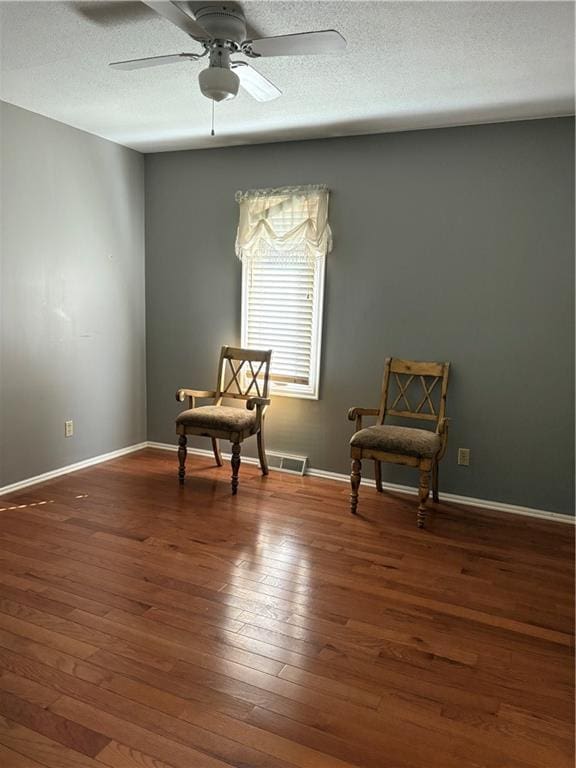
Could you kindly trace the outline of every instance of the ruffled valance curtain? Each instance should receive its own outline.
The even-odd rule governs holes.
[[[236,200],[239,204],[239,222],[236,239],[236,254],[240,260],[271,259],[289,262],[314,262],[328,253],[332,248],[332,236],[328,221],[328,208],[329,190],[321,185],[254,190],[236,193]]]

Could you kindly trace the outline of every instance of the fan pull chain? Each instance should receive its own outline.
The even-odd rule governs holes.
[[[211,136],[215,136],[214,123],[215,106],[215,102],[216,101],[212,100],[212,108],[211,129]]]

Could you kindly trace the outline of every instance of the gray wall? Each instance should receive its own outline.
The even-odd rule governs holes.
[[[11,105],[0,104],[2,182],[1,251],[0,487],[68,464],[145,440],[144,172],[144,159],[140,154]],[[74,419],[75,436],[64,438],[64,420]]]
[[[313,467],[345,473],[349,467],[347,410],[351,405],[376,406],[385,356],[452,361],[448,408],[452,421],[449,449],[441,471],[442,488],[453,493],[573,514],[573,254],[574,208],[573,185],[573,120],[568,118],[372,136],[146,155],[148,434],[150,440],[174,443],[175,390],[178,386],[213,387],[219,346],[239,342],[241,269],[233,251],[237,212],[235,190],[298,183],[327,183],[331,190],[331,218],[335,247],[328,261],[320,401],[275,398],[268,415],[268,448],[308,455]],[[416,478],[408,469],[387,467],[384,479],[412,485]],[[471,448],[471,467],[456,466],[457,447]]]

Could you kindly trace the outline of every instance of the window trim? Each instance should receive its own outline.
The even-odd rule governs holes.
[[[310,381],[308,385],[301,385],[290,383],[282,384],[272,379],[272,370],[274,363],[274,350],[272,356],[270,387],[270,394],[275,396],[314,400],[319,400],[323,321],[326,255],[316,259],[314,281],[314,292],[312,305],[313,319],[311,351]],[[247,339],[248,325],[248,288],[250,263],[248,259],[242,263],[241,331],[241,347],[248,347]]]

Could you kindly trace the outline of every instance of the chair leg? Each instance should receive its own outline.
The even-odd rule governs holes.
[[[428,499],[430,487],[430,469],[425,470],[421,469],[420,472],[419,495],[419,504],[417,518],[417,522],[418,528],[424,528],[427,513],[426,504]]]
[[[379,493],[383,493],[382,482],[381,462],[377,460],[374,461],[375,472],[375,476],[376,488]]]
[[[218,440],[219,439],[213,438],[211,440],[216,463],[219,467],[223,466],[223,463]]]
[[[262,473],[265,476],[269,474],[269,470],[265,451],[263,429],[263,425],[261,425],[260,429],[257,434],[257,443],[259,459]]]
[[[236,495],[238,487],[238,474],[240,466],[240,443],[232,443],[232,455],[231,460],[232,472],[231,483],[232,491],[232,495]]]
[[[435,503],[439,503],[439,467],[438,462],[434,462],[432,470],[432,488],[433,500]]]
[[[351,463],[351,475],[350,479],[351,485],[351,495],[350,497],[351,511],[352,515],[357,513],[358,497],[358,491],[361,480],[361,461],[357,459],[353,459]]]
[[[180,485],[184,485],[185,473],[185,467],[187,452],[187,440],[186,435],[181,434],[178,439],[178,460],[179,462],[178,477]]]

